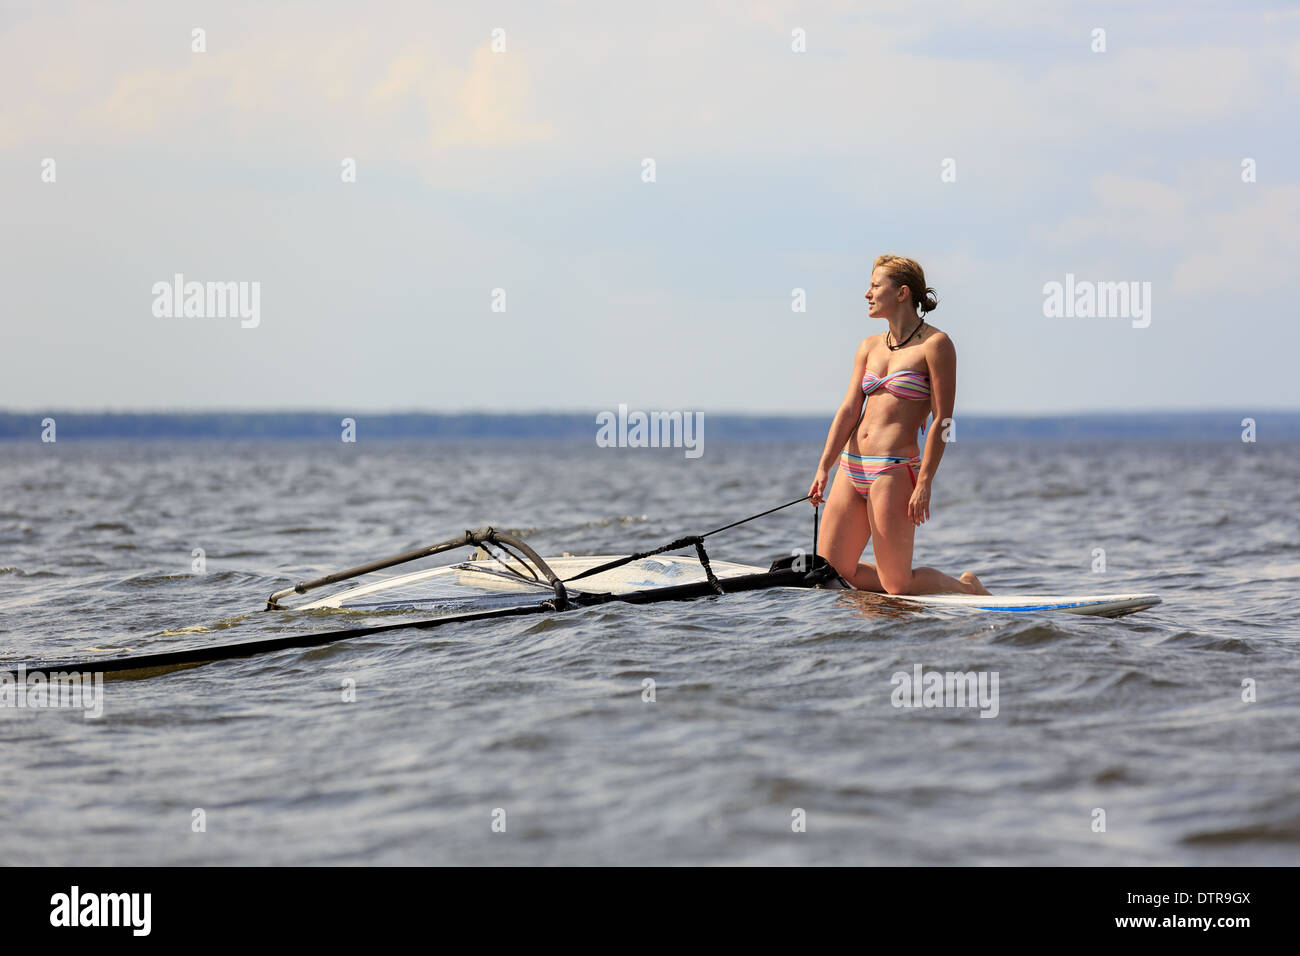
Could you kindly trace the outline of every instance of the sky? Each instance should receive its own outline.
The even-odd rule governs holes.
[[[905,3],[787,2],[219,2],[0,0],[0,409],[107,410],[583,411],[619,408],[831,415],[845,393],[859,340],[884,329],[862,300],[873,258],[888,251],[919,259],[941,302],[929,320],[956,343],[958,414],[1049,414],[1087,411],[1300,408],[1300,277],[1300,3],[915,1]],[[1144,308],[1111,315],[1050,314],[1045,289],[1065,283],[1131,283]],[[187,283],[239,283],[250,309],[235,315],[204,300],[200,316],[160,300],[179,273]]]

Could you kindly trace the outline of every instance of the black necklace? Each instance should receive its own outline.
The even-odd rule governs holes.
[[[892,351],[900,349],[908,343],[917,333],[926,322],[922,318],[918,325],[909,336],[897,345],[890,345],[889,341],[892,331],[887,332],[886,343],[888,348]]]

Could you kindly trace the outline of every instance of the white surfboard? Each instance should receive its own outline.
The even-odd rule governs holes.
[[[889,595],[888,600],[929,607],[971,610],[1050,613],[1054,612],[1109,617],[1119,617],[1149,608],[1161,603],[1161,598],[1153,594],[1117,594],[1074,596],[1048,595],[998,595],[935,594],[931,595]]]
[[[529,581],[496,572],[497,561],[473,562],[418,571],[356,587],[302,606],[299,610],[331,608],[349,610],[434,610],[450,607],[459,611],[479,603],[483,607],[532,602],[552,592],[546,581]],[[1112,617],[1133,613],[1161,603],[1160,597],[1150,594],[1117,594],[1082,596],[1028,595],[1003,595],[981,596],[954,594],[910,596],[879,594],[879,599],[913,606],[971,610],[1050,613],[1055,612]],[[704,581],[704,572],[695,557],[656,555],[582,580],[574,589],[622,593],[641,589]],[[611,555],[579,556],[565,555],[544,560],[563,579],[617,558]],[[723,584],[730,577],[764,573],[766,568],[713,560],[710,565]],[[483,596],[504,591],[492,600]]]

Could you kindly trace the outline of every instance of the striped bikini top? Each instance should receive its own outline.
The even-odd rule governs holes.
[[[880,377],[869,371],[865,373],[862,382],[862,389],[867,396],[882,388],[898,398],[920,400],[927,400],[930,396],[929,376],[924,373],[908,370],[902,370]]]

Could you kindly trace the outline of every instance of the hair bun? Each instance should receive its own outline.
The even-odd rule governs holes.
[[[912,296],[913,304],[919,313],[923,315],[936,309],[939,301],[934,289],[926,285],[923,269],[915,259],[891,254],[884,254],[877,257],[873,264],[873,269],[882,268],[893,283],[900,286],[905,286],[913,292]],[[915,290],[922,290],[918,295]]]

